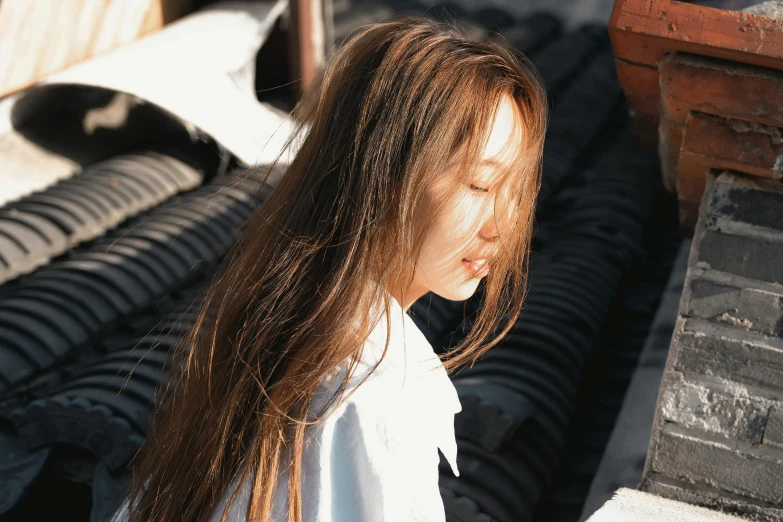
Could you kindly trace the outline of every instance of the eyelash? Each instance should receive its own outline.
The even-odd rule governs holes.
[[[487,192],[490,190],[487,188],[480,187],[474,184],[470,184],[471,191],[472,190],[480,192]]]

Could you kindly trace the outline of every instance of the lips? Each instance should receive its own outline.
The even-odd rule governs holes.
[[[482,277],[487,275],[489,270],[489,258],[484,257],[482,258],[475,258],[471,259],[465,258],[462,259],[463,265],[465,265],[468,270],[473,273],[474,276],[478,277]]]

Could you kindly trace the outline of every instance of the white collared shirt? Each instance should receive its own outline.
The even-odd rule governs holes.
[[[445,522],[445,513],[438,485],[439,448],[455,475],[459,475],[456,462],[457,448],[454,431],[454,415],[462,409],[457,394],[441,362],[422,333],[393,297],[391,303],[391,334],[386,355],[371,376],[340,404],[306,443],[303,455],[302,484],[302,513],[304,522]],[[373,368],[380,358],[386,341],[386,317],[383,313],[366,342],[358,365],[349,383],[349,391]],[[271,522],[287,521],[287,500],[288,472],[284,465],[278,481]],[[251,482],[249,474],[231,507],[227,522],[244,522]],[[345,373],[341,370],[333,373],[322,383],[313,402],[312,411],[335,393]],[[209,522],[219,522],[235,482],[226,490]]]

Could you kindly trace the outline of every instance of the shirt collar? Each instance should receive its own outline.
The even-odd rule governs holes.
[[[387,293],[390,301],[390,310],[391,332],[389,348],[381,365],[404,369],[405,385],[415,399],[407,407],[419,409],[417,418],[429,419],[431,423],[430,430],[439,448],[448,462],[455,476],[459,476],[456,459],[457,453],[454,426],[454,415],[462,410],[457,392],[440,359],[429,342],[413,320],[403,309],[395,298]],[[382,349],[386,340],[386,315],[381,311],[379,320],[367,340]]]

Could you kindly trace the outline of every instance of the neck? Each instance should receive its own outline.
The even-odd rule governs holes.
[[[427,293],[428,290],[425,287],[417,285],[415,283],[403,292],[398,290],[391,291],[389,292],[399,304],[404,311],[407,311],[413,303]]]

